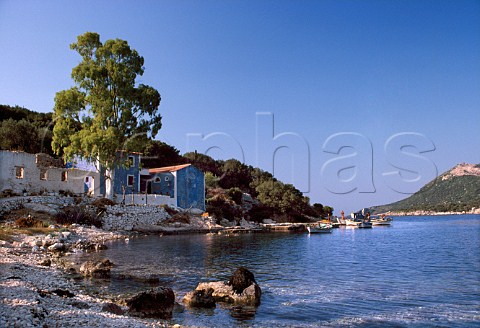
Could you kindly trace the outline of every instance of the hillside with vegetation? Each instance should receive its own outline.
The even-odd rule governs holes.
[[[37,153],[41,152],[53,155],[52,146],[51,148],[53,126],[52,121],[52,113],[40,113],[32,111],[22,107],[16,106],[0,105],[0,149],[7,150],[25,151],[31,153]]]
[[[373,213],[399,212],[431,211],[429,212],[472,212],[473,208],[480,209],[480,164],[468,164],[462,163],[449,170],[427,184],[414,194],[407,198],[397,202],[385,205],[372,207],[371,209]]]
[[[144,167],[159,167],[179,164],[190,163],[205,172],[206,196],[207,212],[219,219],[224,218],[237,221],[244,219],[260,222],[264,219],[271,218],[278,222],[305,222],[312,218],[325,217],[333,212],[333,208],[317,203],[310,205],[310,200],[291,184],[286,184],[276,179],[268,172],[242,163],[236,159],[222,160],[216,160],[207,155],[194,152],[187,153],[182,156],[176,148],[157,140],[150,140],[136,151],[143,152],[142,162]]]
[[[237,222],[243,218],[254,221],[261,221],[268,218],[281,222],[304,222],[314,218],[325,217],[333,212],[333,208],[317,203],[310,205],[310,200],[291,184],[286,184],[276,179],[268,172],[242,163],[236,159],[222,160],[216,160],[204,154],[192,152],[181,155],[177,148],[157,140],[145,140],[133,146],[132,150],[142,153],[142,167],[149,168],[168,166],[189,163],[196,166],[205,173],[207,211],[219,220],[226,219]],[[39,113],[17,106],[0,105],[0,149],[22,151],[34,153],[44,152],[54,156],[51,145],[52,141],[52,113]]]

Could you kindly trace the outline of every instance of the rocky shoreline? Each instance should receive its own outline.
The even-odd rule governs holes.
[[[225,222],[221,225],[217,224],[210,218],[190,214],[187,220],[182,220],[168,214],[164,208],[139,206],[105,206],[102,229],[78,224],[66,225],[52,225],[38,234],[30,235],[15,232],[0,239],[0,327],[165,327],[180,326],[169,320],[150,318],[142,318],[130,315],[126,300],[110,300],[108,296],[92,295],[73,280],[78,279],[101,277],[110,270],[108,260],[104,263],[90,263],[90,267],[85,263],[81,266],[75,265],[67,259],[69,254],[80,252],[97,252],[107,248],[108,242],[138,237],[142,234],[227,233],[233,228],[229,222]],[[20,209],[27,210],[34,218],[41,213],[53,215],[64,207],[73,204],[73,200],[65,197],[18,197],[14,199],[0,199],[0,209],[4,214]],[[242,219],[241,226],[234,229],[258,229]],[[182,308],[181,300],[176,300],[178,309]],[[123,279],[145,279],[145,277],[132,277]],[[11,226],[14,222],[3,222],[7,226]]]
[[[67,234],[59,233],[55,240],[50,236],[33,236],[21,235],[13,236],[12,242],[0,240],[0,327],[158,327],[168,327],[173,325],[163,320],[145,319],[112,313],[118,308],[112,306],[110,301],[102,298],[89,295],[71,280],[66,273],[62,253],[51,246],[58,244],[63,244],[63,251],[78,251],[85,247],[95,247],[95,245],[103,245],[105,242],[127,237],[124,233],[107,232],[99,229],[74,226],[68,229]],[[46,239],[53,242],[46,251],[39,249]]]
[[[102,229],[75,224],[69,225],[52,225],[40,234],[31,235],[16,233],[0,239],[0,327],[165,327],[180,326],[169,320],[135,317],[128,314],[127,302],[119,302],[104,296],[90,294],[73,280],[83,276],[92,277],[109,273],[109,262],[78,266],[69,262],[66,255],[78,252],[102,251],[110,241],[131,239],[143,233],[166,234],[195,233],[223,233],[263,230],[260,226],[241,220],[238,226],[231,222],[224,220],[218,224],[210,218],[197,215],[181,216],[170,215],[164,208],[158,207],[111,205],[104,208]],[[74,204],[74,200],[65,197],[0,199],[0,212],[6,213],[21,208],[28,209],[34,215],[41,212],[51,215],[65,206]],[[190,296],[190,302],[196,303],[198,298],[214,298],[218,301],[231,294],[230,287],[219,282],[209,285],[200,285]],[[467,213],[437,213],[422,211],[405,213],[386,213],[390,216],[413,215],[446,215]],[[250,288],[255,304],[259,299],[259,289]],[[238,302],[237,298],[228,296],[230,302]],[[139,279],[139,277],[127,277],[124,279]]]
[[[146,318],[131,309],[130,300],[139,296],[112,299],[105,295],[91,295],[79,284],[74,282],[75,279],[109,279],[111,262],[105,260],[96,262],[88,261],[79,266],[68,260],[68,255],[79,252],[96,252],[105,249],[108,242],[139,237],[137,232],[113,232],[91,227],[80,226],[75,224],[64,228],[52,227],[56,233],[29,236],[24,234],[14,235],[11,241],[0,240],[0,327],[158,327],[180,327],[172,318],[171,313],[164,318]],[[214,308],[216,302],[253,305],[259,305],[261,290],[255,283],[239,294],[233,292],[233,287],[221,282],[208,283],[200,283],[193,293],[197,298],[199,293],[210,291]],[[192,302],[191,298],[183,298],[183,303],[190,307],[206,307],[205,304]],[[175,303],[173,311],[183,311],[182,299],[174,299]],[[128,276],[123,279],[144,279],[145,277]],[[169,287],[157,287],[158,291],[165,289],[174,295]],[[142,294],[156,292],[155,290],[145,290]],[[148,312],[152,309],[147,301]]]

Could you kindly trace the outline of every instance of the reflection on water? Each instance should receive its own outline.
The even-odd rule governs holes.
[[[108,282],[88,282],[90,287],[114,294],[138,291],[147,287],[142,278],[152,275],[158,278],[159,284],[172,287],[180,303],[186,292],[193,290],[199,282],[227,280],[238,266],[245,266],[252,271],[263,292],[261,305],[257,308],[219,306],[212,310],[187,310],[174,314],[173,323],[209,327],[239,325],[265,327],[276,326],[295,327],[322,326],[378,327],[445,326],[469,326],[480,321],[480,235],[480,216],[423,217],[396,218],[393,227],[375,227],[371,229],[336,229],[329,235],[312,235],[297,233],[246,234],[234,236],[206,235],[153,236],[131,239],[129,243],[117,242],[111,244],[108,250],[87,257],[107,257],[117,265],[112,269],[113,279]],[[84,255],[77,255],[75,260],[80,262],[86,259]],[[123,276],[135,276],[141,279],[118,279]]]

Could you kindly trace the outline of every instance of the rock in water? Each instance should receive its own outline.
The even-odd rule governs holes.
[[[232,286],[233,289],[235,293],[240,294],[248,287],[253,284],[257,284],[256,283],[253,273],[244,267],[239,267],[233,274],[228,283],[228,285]]]
[[[125,300],[128,307],[128,313],[134,316],[167,319],[171,318],[173,309],[174,309],[175,297],[173,290],[171,288],[163,287],[158,287],[138,294],[129,299]]]
[[[212,288],[208,288],[210,289],[202,290],[195,290],[186,294],[183,300],[187,305],[191,307],[212,308],[216,306],[215,299],[212,295],[214,291]]]
[[[82,264],[79,270],[81,274],[85,276],[85,277],[100,278],[109,278],[110,276],[110,270],[113,265],[114,264],[107,259],[105,259],[101,261],[88,261]]]
[[[261,290],[259,286],[255,283],[246,288],[241,294],[234,293],[232,286],[222,281],[218,282],[213,282],[199,283],[196,289],[198,291],[204,290],[213,289],[212,295],[216,302],[221,302],[230,303],[236,305],[240,305],[257,306],[260,304],[261,296]]]

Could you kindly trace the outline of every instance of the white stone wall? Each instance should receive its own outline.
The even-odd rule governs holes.
[[[69,191],[75,194],[83,194],[85,177],[88,176],[93,177],[96,184],[99,184],[99,174],[95,172],[91,172],[74,169],[69,169],[49,167],[42,168],[37,165],[36,160],[36,155],[24,152],[0,151],[0,191],[11,189],[14,193],[22,194],[24,190],[28,193],[50,192]],[[16,167],[23,167],[23,178],[16,177]],[[41,180],[41,171],[46,169],[46,180]],[[67,172],[66,180],[62,181],[62,172]],[[95,186],[96,195],[99,194],[98,190],[99,186]]]
[[[149,195],[141,194],[134,194],[132,200],[132,194],[125,194],[125,204],[127,205],[167,205],[171,207],[176,207],[176,203],[175,199],[165,195],[147,194]],[[115,199],[114,199],[117,203],[121,203],[123,196],[121,195],[115,195]],[[147,204],[146,203],[146,197],[147,199]]]
[[[161,207],[151,206],[134,206],[114,205],[112,206],[106,206],[106,212],[102,218],[104,230],[121,230],[130,231],[135,229],[140,230],[143,228],[147,228],[151,230],[152,226],[157,226],[170,217],[168,213]]]
[[[27,206],[27,204],[41,204],[48,205],[50,204],[60,208],[65,206],[74,205],[75,201],[73,197],[55,196],[30,196],[26,197],[20,197],[0,198],[0,215],[16,209],[22,208],[23,206]]]

